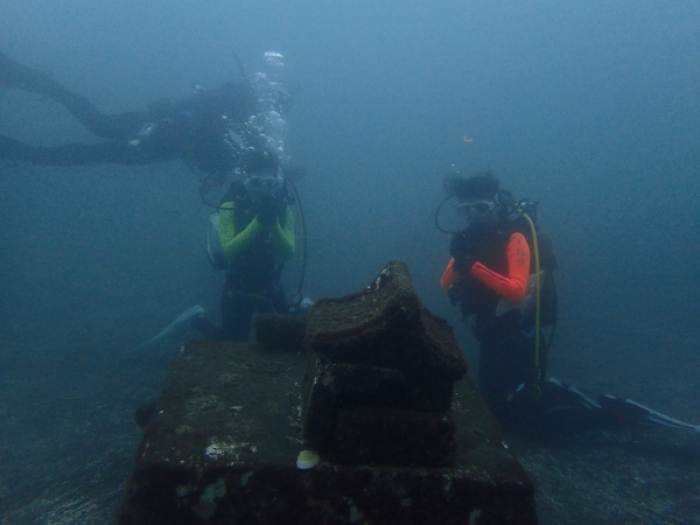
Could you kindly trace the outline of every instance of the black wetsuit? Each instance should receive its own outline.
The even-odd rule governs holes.
[[[38,165],[61,166],[84,165],[98,163],[143,164],[189,157],[206,173],[226,173],[234,164],[234,154],[224,141],[227,128],[233,123],[243,123],[251,115],[257,112],[257,102],[249,83],[245,81],[235,84],[225,84],[217,89],[174,101],[160,101],[151,105],[148,111],[136,111],[107,115],[100,112],[85,98],[69,90],[40,71],[22,65],[0,53],[0,87],[12,87],[45,95],[61,104],[82,123],[89,132],[107,141],[93,144],[73,144],[57,146],[33,146],[0,134],[0,159],[31,162]]]

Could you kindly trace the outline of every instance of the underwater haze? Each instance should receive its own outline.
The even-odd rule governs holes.
[[[0,52],[47,73],[107,113],[144,109],[150,101],[188,96],[196,83],[209,88],[239,79],[234,52],[248,72],[264,69],[263,52],[278,51],[285,55],[284,82],[294,94],[285,153],[308,173],[296,186],[306,215],[308,249],[305,294],[313,298],[341,296],[367,286],[390,259],[406,260],[422,303],[451,323],[473,371],[477,346],[438,283],[449,256],[449,239],[432,224],[446,175],[490,169],[515,196],[538,200],[540,229],[551,235],[558,260],[560,320],[549,361],[550,374],[594,396],[607,393],[633,399],[679,419],[700,424],[700,328],[698,321],[700,224],[700,3],[688,0],[544,1],[293,0],[261,1],[3,0],[0,4]],[[159,332],[184,310],[199,303],[217,319],[223,275],[211,269],[204,250],[209,212],[197,194],[201,176],[181,161],[136,166],[104,165],[58,168],[0,161],[0,524],[107,523],[116,511],[140,436],[132,410],[156,394],[179,343],[174,339],[153,359],[124,364],[123,354]],[[700,524],[700,437],[656,429],[613,434],[600,431],[547,447],[513,438],[513,447],[537,487],[541,523]],[[45,97],[0,87],[0,133],[38,146],[97,141],[61,106]]]

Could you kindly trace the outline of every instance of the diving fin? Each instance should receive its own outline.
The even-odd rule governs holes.
[[[552,377],[548,379],[544,385],[544,395],[559,402],[550,404],[553,406],[560,406],[575,407],[598,410],[602,408],[598,403],[575,387]]]
[[[162,339],[190,320],[195,316],[200,314],[204,314],[204,310],[200,305],[196,305],[182,312],[175,320],[153,337],[130,350],[128,354],[135,354],[141,351],[145,348],[153,344]]]
[[[32,147],[20,141],[4,135],[0,135],[0,159],[2,159],[16,162],[31,159],[31,155]]]
[[[0,87],[24,89],[22,90],[39,93],[44,93],[48,91],[53,82],[47,74],[42,71],[24,65],[13,60],[0,51]]]
[[[696,433],[700,433],[700,425],[694,425],[678,420],[647,407],[629,399],[623,399],[608,395],[603,395],[600,399],[600,403],[603,409],[614,415],[620,423],[635,422],[643,422]]]

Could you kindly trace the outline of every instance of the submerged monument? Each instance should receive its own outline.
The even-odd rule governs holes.
[[[392,260],[367,288],[344,297],[318,300],[306,319],[288,316],[260,316],[256,322],[258,344],[192,342],[184,344],[173,363],[163,389],[145,429],[119,517],[119,524],[394,524],[537,524],[533,485],[507,446],[499,428],[466,374],[466,365],[448,323],[428,311],[414,292],[406,264]]]

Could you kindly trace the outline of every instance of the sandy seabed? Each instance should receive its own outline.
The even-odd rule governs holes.
[[[0,512],[2,525],[39,524],[103,524],[115,521],[141,433],[133,418],[135,408],[156,395],[167,370],[167,358],[134,362],[125,362],[90,348],[67,348],[38,351],[6,344],[0,355]],[[629,524],[700,524],[700,437],[656,427],[642,427],[615,433],[598,431],[546,446],[510,436],[509,443],[536,484],[540,522],[547,525],[604,523]]]

